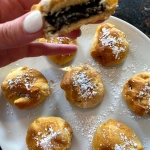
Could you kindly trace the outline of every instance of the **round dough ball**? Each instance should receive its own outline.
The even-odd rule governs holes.
[[[18,108],[20,109],[24,109],[29,108],[35,106],[39,104],[44,100],[50,95],[50,88],[48,84],[48,82],[42,73],[41,73],[35,69],[26,67],[18,67],[20,68],[13,69],[6,77],[1,86],[3,93],[5,97],[8,101],[10,104],[14,105]]]
[[[90,52],[93,59],[94,59],[98,62],[104,66],[113,66],[122,63],[126,58],[128,54],[129,50],[129,44],[126,39],[125,33],[116,28],[115,26],[109,23],[104,23],[106,24],[99,25],[96,30],[96,32],[94,36],[93,41]]]
[[[101,77],[98,72],[91,67],[87,65],[82,65],[84,66],[79,66],[74,68],[67,72],[65,76],[63,78],[60,85],[61,87],[65,92],[66,99],[71,103],[76,106],[82,108],[90,108],[95,106],[103,100],[105,93],[105,88]]]
[[[94,150],[132,150],[144,150],[143,146],[142,145],[134,131],[131,128],[124,124],[118,121],[111,119],[109,120],[98,127],[94,134],[93,140],[92,143]]]
[[[51,61],[58,65],[64,65],[73,60],[77,52],[73,52],[75,53],[64,55],[55,55],[47,56]],[[41,42],[53,43],[60,44],[68,44],[77,45],[77,41],[75,38],[74,40],[67,37],[50,37],[48,40],[44,38],[39,39],[38,41]]]
[[[140,73],[135,75],[131,78],[124,84],[122,94],[125,101],[129,107],[136,115],[143,116],[150,115],[150,73],[146,72],[142,72]]]
[[[67,150],[69,149],[71,145],[71,141],[73,132],[71,127],[66,121],[61,118],[57,117],[53,117],[52,116],[48,117],[44,117],[38,118],[32,122],[27,131],[26,138],[26,143],[29,150]]]

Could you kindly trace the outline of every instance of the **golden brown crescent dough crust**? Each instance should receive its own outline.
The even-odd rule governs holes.
[[[69,44],[78,45],[77,42],[77,41],[75,38],[74,40],[67,37],[50,37],[49,39],[41,38],[37,40],[40,42],[54,43],[61,44]],[[55,55],[47,56],[48,58],[56,64],[59,65],[64,65],[69,62],[72,61],[75,56],[77,52],[72,53],[74,54],[62,55]]]
[[[116,120],[111,119],[109,120],[98,127],[94,134],[93,140],[92,142],[94,150],[132,150],[144,150],[143,146],[142,145],[134,131],[131,128],[124,124]]]
[[[63,119],[59,117],[55,117],[49,116],[51,117],[44,117],[38,118],[32,122],[28,129],[26,136],[26,143],[29,150],[69,150],[69,149],[71,145],[71,141],[73,132],[71,126]]]
[[[20,109],[24,109],[35,106],[39,104],[46,98],[50,95],[50,88],[46,79],[43,75],[43,74],[36,70],[36,69],[25,67],[18,67],[20,68],[13,69],[6,77],[1,86],[3,93],[6,99],[13,105]]]
[[[150,73],[146,72],[142,72],[135,75],[131,78],[124,84],[122,94],[125,101],[131,110],[137,115],[141,116],[150,115]]]
[[[103,11],[100,13],[96,15],[91,16],[85,19],[80,19],[80,20],[73,23],[67,25],[63,25],[62,28],[55,33],[51,33],[55,28],[46,21],[44,17],[48,15],[48,11],[49,12],[52,14],[56,12],[58,12],[67,7],[76,5],[88,2],[90,0],[42,0],[40,3],[32,6],[31,10],[40,10],[43,16],[44,24],[44,29],[45,37],[48,38],[52,36],[56,36],[71,32],[71,31],[79,28],[83,25],[90,23],[95,22],[99,20],[103,20],[107,19],[110,15],[114,13],[115,10],[118,5],[118,0],[102,0],[98,3],[102,3],[105,7],[105,11]]]
[[[87,65],[82,65],[84,66],[79,66],[74,68],[67,72],[65,76],[63,78],[60,85],[61,87],[65,92],[66,99],[71,103],[76,106],[82,108],[90,108],[95,106],[103,100],[105,93],[105,88],[101,77],[98,72],[91,67]]]
[[[128,54],[129,50],[129,44],[127,40],[126,39],[125,33],[116,28],[115,25],[113,25],[109,23],[105,23],[103,24],[98,26],[96,30],[96,32],[94,36],[93,41],[91,48],[91,55],[93,58],[94,59],[104,66],[111,66],[119,64],[123,62],[126,58]]]

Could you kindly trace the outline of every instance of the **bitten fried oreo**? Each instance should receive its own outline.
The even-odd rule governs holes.
[[[93,140],[92,143],[94,150],[144,150],[144,149],[139,139],[135,133],[131,128],[124,124],[116,120],[111,119],[109,120],[98,127],[94,134]]]
[[[109,23],[105,23],[103,24],[98,26],[96,30],[96,32],[94,36],[93,41],[90,52],[92,57],[98,62],[104,66],[111,66],[116,65],[121,63],[125,60],[128,55],[129,49],[129,44],[127,40],[126,39],[125,33],[116,28],[115,26]]]
[[[20,68],[13,69],[6,77],[1,86],[3,93],[6,99],[13,105],[20,109],[24,109],[35,106],[39,104],[44,100],[50,95],[50,86],[49,88],[48,82],[42,73],[41,73],[35,69],[26,67],[18,67]]]
[[[67,37],[50,37],[49,39],[41,38],[37,40],[40,42],[54,43],[61,44],[67,44],[78,45],[77,42],[77,41],[75,38],[74,40]],[[77,52],[72,53],[74,54],[60,55],[55,55],[47,56],[48,58],[56,64],[59,65],[64,65],[72,60],[73,60],[73,59],[75,56]]]
[[[150,115],[150,73],[148,72],[142,72],[140,73],[135,75],[131,78],[124,84],[122,94],[125,101],[129,107],[136,115],[143,116]]]
[[[49,116],[51,117],[44,117],[38,118],[32,122],[27,131],[26,138],[26,143],[29,150],[69,150],[69,149],[71,145],[72,136],[73,132],[71,126],[63,119],[59,117],[55,117]]]
[[[76,106],[82,108],[90,108],[95,106],[103,100],[105,93],[105,88],[101,77],[99,73],[91,67],[87,65],[82,65],[84,66],[80,66],[73,68],[69,71],[66,74],[63,78],[61,82],[60,86],[65,92],[66,99],[71,103]]]
[[[58,0],[42,0],[39,4],[32,6],[31,10],[40,10],[43,16],[44,24],[44,29],[45,37],[48,38],[55,35],[60,35],[71,32],[71,31],[79,28],[83,25],[100,20],[104,20],[108,18],[111,14],[113,14],[118,4],[118,0]]]

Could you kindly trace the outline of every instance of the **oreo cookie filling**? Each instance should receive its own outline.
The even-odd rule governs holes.
[[[53,29],[52,33],[53,34],[58,31],[65,25],[69,25],[82,19],[86,19],[94,15],[100,14],[101,13],[105,11],[106,7],[106,5],[104,1],[102,0],[90,0],[88,2],[72,6],[67,7],[62,9],[58,12],[53,13],[53,14],[49,12],[45,18],[45,19],[49,24],[50,26],[54,27],[54,31]]]

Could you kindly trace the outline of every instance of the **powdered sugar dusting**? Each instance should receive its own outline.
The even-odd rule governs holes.
[[[145,84],[144,88],[142,88],[139,92],[138,98],[139,96],[139,98],[148,97],[149,99],[150,95],[150,80],[149,82]]]
[[[123,140],[123,144],[115,144],[114,150],[127,150],[125,149],[133,150],[137,150],[137,148],[138,144],[135,142],[134,141],[135,135],[131,136],[133,137],[129,139],[124,133],[120,133],[120,138],[122,142]]]
[[[27,90],[30,90],[31,86],[32,88],[36,80],[36,78],[34,78],[30,75],[30,77],[28,73],[27,74],[26,72],[24,76],[20,75],[17,75],[17,77],[13,79],[9,78],[11,79],[8,79],[8,84],[10,89],[12,89],[16,87],[24,88],[24,85]],[[34,79],[31,80],[32,77]]]
[[[32,73],[33,71],[33,69],[31,68],[29,68],[25,71],[27,72],[22,72],[22,74],[19,74],[12,78],[9,78],[7,79],[8,87],[9,88],[11,92],[14,97],[14,98],[18,98],[23,97],[27,99],[30,99],[31,97],[30,93],[32,92],[32,89],[37,80]],[[35,95],[37,100],[39,100],[41,97],[39,92],[37,90],[36,95],[34,93],[34,97]]]
[[[41,5],[42,3],[43,9],[46,13],[47,12],[49,11],[49,8],[51,0],[41,0]]]
[[[150,107],[150,97],[148,100],[148,104]]]
[[[71,40],[67,37],[53,37],[49,38],[48,42],[51,43],[52,43],[64,44],[65,41],[68,41],[67,45],[68,43],[69,45],[69,40]]]
[[[99,39],[101,42],[103,46],[108,46],[112,48],[112,52],[115,56],[115,59],[119,59],[118,55],[120,52],[124,52],[125,51],[125,47],[120,47],[116,45],[119,45],[123,42],[121,38],[114,37],[110,35],[110,29],[108,29],[104,27],[102,29],[102,35],[103,33],[102,38]]]
[[[82,98],[88,98],[86,97],[90,98],[94,97],[93,96],[97,94],[97,92],[93,90],[97,87],[95,83],[94,85],[92,82],[92,78],[89,78],[86,74],[86,72],[81,72],[75,71],[77,72],[73,73],[72,78],[73,82],[73,86],[78,87],[79,85],[80,89],[80,90],[78,94],[80,94]]]
[[[142,98],[143,99],[147,100],[147,105],[144,106],[143,104],[143,108],[145,108],[145,113],[149,113],[150,109],[150,81],[146,83],[144,87],[140,90],[137,96],[138,97],[138,101],[141,102]]]
[[[39,147],[40,147],[44,150],[52,150],[53,148],[52,140],[56,139],[59,134],[61,134],[61,132],[59,130],[55,132],[51,126],[49,128],[45,128],[45,132],[47,133],[43,134],[42,132],[38,132],[38,134],[35,138],[34,136],[34,140],[36,140],[36,146]]]

